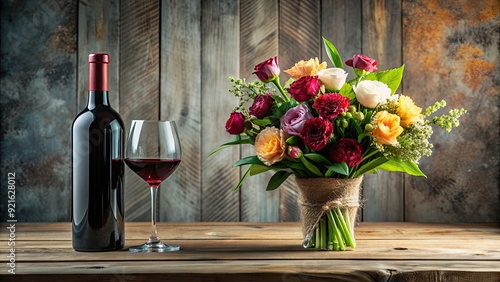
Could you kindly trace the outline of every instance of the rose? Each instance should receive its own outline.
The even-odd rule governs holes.
[[[307,101],[315,97],[319,91],[320,85],[319,81],[317,76],[304,76],[293,82],[287,90],[292,96],[296,101],[301,102]]]
[[[245,118],[243,114],[239,112],[232,112],[229,118],[226,123],[225,128],[228,133],[235,135],[242,133],[244,129]]]
[[[301,150],[298,146],[288,146],[287,155],[293,159],[297,159],[303,156],[303,154]]]
[[[274,127],[267,127],[263,130],[256,136],[254,145],[255,147],[257,157],[266,165],[269,166],[284,159],[286,156],[286,142],[285,142],[282,130],[280,130]]]
[[[260,94],[255,97],[252,105],[249,109],[249,113],[260,119],[261,119],[270,114],[271,112],[274,100],[271,93],[264,95]]]
[[[313,118],[313,116],[307,104],[303,103],[295,107],[289,109],[281,119],[281,128],[287,133],[291,135],[300,135],[304,124],[307,120]]]
[[[382,144],[387,144],[395,146],[399,144],[397,138],[404,130],[400,125],[400,117],[394,114],[390,114],[390,113],[386,111],[382,111],[377,113],[374,117],[372,121],[375,128],[371,132],[377,143]]]
[[[331,161],[335,163],[340,162],[345,162],[349,167],[353,167],[358,165],[363,159],[362,155],[363,153],[361,145],[357,141],[353,139],[347,138],[342,138],[335,142],[330,149],[329,154]]]
[[[400,121],[402,126],[407,128],[414,124],[419,120],[422,118],[421,112],[422,110],[420,107],[416,106],[411,98],[407,96],[401,95],[399,98],[398,102],[397,113],[401,120]]]
[[[387,99],[391,96],[391,89],[384,83],[377,81],[365,80],[358,83],[357,85],[353,86],[354,92],[355,92],[357,101],[362,105],[368,108],[375,108],[379,103],[381,104],[385,103]]]
[[[336,93],[331,94],[325,94],[318,97],[314,102],[313,107],[318,111],[320,116],[330,121],[334,119],[343,112],[347,112],[349,108],[350,104],[349,98],[348,98]]]
[[[346,73],[343,69],[339,68],[327,68],[329,69],[325,69],[318,71],[317,75],[321,84],[324,85],[327,90],[332,91],[340,90],[346,81],[346,80],[348,73]]]
[[[253,72],[262,82],[267,83],[272,81],[277,77],[278,77],[280,73],[280,69],[278,63],[278,57],[274,57],[260,63],[254,67],[255,72]]]
[[[326,62],[322,62],[320,65],[318,58],[313,59],[311,58],[310,60],[306,61],[302,60],[297,63],[291,68],[287,70],[285,70],[285,72],[297,80],[304,76],[313,76],[317,75],[318,72],[323,69],[327,66]]]
[[[306,121],[301,132],[301,136],[305,144],[311,149],[316,151],[322,149],[326,145],[332,134],[333,130],[333,126],[331,122],[322,118],[318,117],[319,118],[312,118]]]
[[[368,72],[373,72],[377,70],[377,66],[378,62],[374,59],[373,59],[361,54],[355,54],[352,59],[349,59],[345,61],[346,65],[350,66],[356,69],[361,70]]]

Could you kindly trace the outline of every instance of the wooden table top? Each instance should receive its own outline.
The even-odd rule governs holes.
[[[279,281],[390,281],[500,281],[500,227],[499,223],[485,224],[450,223],[444,224],[418,223],[361,223],[356,228],[357,249],[341,252],[317,251],[303,248],[299,223],[158,223],[158,231],[163,242],[181,245],[181,251],[170,253],[131,253],[126,250],[110,252],[75,252],[71,246],[71,223],[15,223],[15,274],[10,274],[8,261],[11,251],[9,245],[9,224],[1,223],[2,233],[0,240],[1,260],[0,281],[36,281],[40,278],[51,281]],[[149,235],[149,223],[126,223],[126,246],[143,244]]]

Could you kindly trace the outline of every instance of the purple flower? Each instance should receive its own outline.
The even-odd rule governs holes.
[[[307,120],[313,118],[313,116],[307,104],[303,103],[295,107],[288,110],[285,115],[281,119],[281,128],[286,132],[291,135],[300,135],[304,124]]]

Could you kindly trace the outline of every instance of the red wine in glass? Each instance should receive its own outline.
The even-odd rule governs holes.
[[[131,170],[148,183],[150,187],[151,199],[151,219],[150,238],[145,244],[129,247],[129,251],[134,252],[164,252],[177,251],[181,248],[176,245],[169,245],[165,244],[159,239],[156,226],[157,216],[156,202],[158,186],[176,170],[180,163],[181,157],[181,148],[176,126],[174,121],[164,121],[132,120],[129,137],[126,143],[125,162]]]
[[[162,159],[130,158],[126,158],[125,161],[129,168],[133,171],[140,177],[146,181],[151,187],[157,188],[161,182],[170,176],[175,170],[178,166],[181,160],[179,159]]]

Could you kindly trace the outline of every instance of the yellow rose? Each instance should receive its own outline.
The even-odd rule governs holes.
[[[254,146],[256,151],[257,157],[265,164],[269,166],[284,159],[286,155],[286,143],[282,131],[274,127],[267,127],[259,133],[256,137]]]
[[[312,58],[308,61],[306,61],[302,60],[295,64],[295,66],[287,70],[285,70],[286,73],[292,76],[296,80],[304,76],[315,76],[320,70],[325,69],[327,65],[325,61],[320,64],[318,58],[312,59]]]
[[[422,118],[421,113],[422,109],[414,104],[414,103],[410,97],[401,95],[399,98],[398,102],[397,113],[400,118],[401,118],[401,122],[400,120],[402,126],[407,128],[414,124],[419,120]]]
[[[395,146],[399,144],[396,138],[405,130],[400,126],[400,117],[394,114],[391,114],[386,111],[381,111],[375,115],[374,119],[375,123],[375,128],[372,132],[372,135],[376,140],[379,144],[387,144]]]

